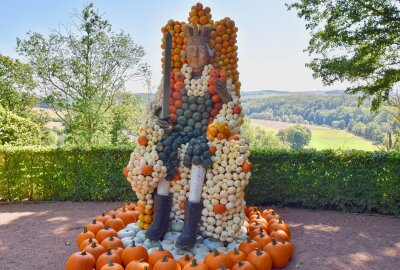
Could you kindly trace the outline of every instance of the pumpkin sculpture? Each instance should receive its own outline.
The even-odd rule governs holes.
[[[240,133],[243,117],[240,101],[240,84],[237,69],[237,27],[229,17],[219,21],[212,20],[211,9],[198,3],[190,11],[188,24],[171,20],[162,28],[163,36],[162,48],[166,49],[167,33],[171,34],[173,50],[164,52],[163,59],[170,56],[172,63],[162,63],[167,73],[170,64],[172,71],[169,78],[164,78],[165,87],[160,87],[149,107],[145,124],[140,130],[137,147],[132,154],[128,166],[129,172],[127,178],[137,195],[140,214],[138,226],[147,230],[146,237],[152,240],[160,240],[167,231],[170,215],[177,221],[185,221],[183,232],[176,242],[177,248],[190,248],[194,246],[198,225],[202,236],[213,237],[225,242],[232,242],[239,232],[245,218],[244,209],[245,204],[243,191],[250,178],[249,145]]]

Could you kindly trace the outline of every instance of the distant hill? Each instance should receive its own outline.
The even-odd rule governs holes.
[[[295,94],[340,94],[344,94],[346,90],[336,90],[320,91],[314,90],[316,91],[303,91],[299,92],[295,91],[279,90],[273,90],[267,89],[269,90],[263,90],[245,91],[241,91],[241,96],[246,97],[252,96],[269,95],[276,95]]]

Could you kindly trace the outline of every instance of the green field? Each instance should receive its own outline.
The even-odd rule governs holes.
[[[310,148],[314,148],[318,150],[329,149],[341,149],[345,150],[352,149],[369,151],[380,150],[370,141],[354,135],[343,130],[339,130],[326,127],[319,126],[315,126],[305,125],[311,129],[312,135],[310,145],[307,146]],[[268,121],[251,119],[251,124],[255,125],[271,130],[278,132],[279,129],[285,129],[296,124],[291,123],[272,121]]]

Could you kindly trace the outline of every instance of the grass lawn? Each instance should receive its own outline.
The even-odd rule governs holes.
[[[343,130],[339,130],[326,127],[318,126],[304,125],[309,127],[312,132],[312,136],[310,144],[308,147],[318,149],[316,150],[331,149],[352,149],[370,151],[379,150],[372,142],[360,137],[354,135]],[[263,127],[264,128],[278,132],[279,129],[284,129],[297,124],[282,122],[274,121],[270,121],[251,119],[251,124]]]

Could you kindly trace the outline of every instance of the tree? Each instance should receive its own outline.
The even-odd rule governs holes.
[[[376,111],[383,101],[387,101],[391,90],[400,79],[400,2],[393,0],[338,0],[334,1],[328,0],[299,0],[292,4],[288,5],[289,9],[296,9],[299,17],[305,19],[307,28],[312,35],[307,50],[311,56],[318,56],[306,65],[313,70],[315,78],[321,78],[326,85],[346,81],[354,85],[347,88],[346,92],[350,94],[361,94],[359,99],[360,103],[368,97],[373,97],[371,109]]]
[[[0,145],[24,146],[35,145],[40,145],[41,141],[40,127],[35,123],[25,118],[21,117],[6,109],[4,109],[0,104]]]
[[[11,58],[0,54],[0,105],[6,110],[8,110],[22,117],[26,117],[30,115],[31,109],[37,102],[36,97],[31,93],[36,86],[36,85],[33,79],[32,71],[29,65],[22,63],[18,60],[15,60]]]
[[[244,133],[243,134],[250,143],[250,149],[261,149],[265,150],[270,149],[287,149],[289,148],[288,144],[282,141],[275,135],[273,131],[268,131],[260,127],[251,125],[249,120],[246,116],[243,126]]]
[[[110,23],[94,10],[93,4],[87,4],[80,13],[76,13],[71,27],[65,26],[65,32],[53,31],[47,38],[38,33],[28,32],[28,40],[17,39],[17,51],[29,61],[39,82],[39,86],[45,101],[60,118],[66,127],[66,141],[71,143],[91,145],[109,143],[111,139],[109,122],[108,118],[115,103],[115,98],[123,91],[128,80],[141,80],[148,75],[149,66],[141,61],[145,53],[142,46],[135,44],[131,37],[123,32],[116,33],[112,31]]]
[[[290,144],[291,149],[294,150],[299,150],[305,148],[303,147],[307,145],[310,143],[312,134],[310,129],[304,126],[299,125],[295,125],[287,129],[278,131],[278,135],[282,140]]]

